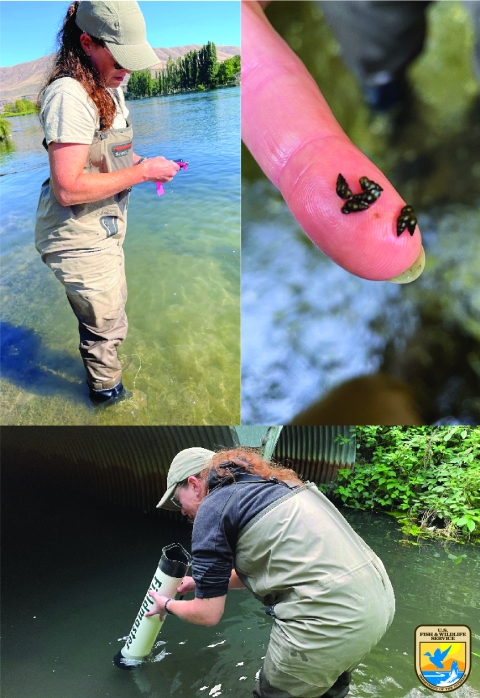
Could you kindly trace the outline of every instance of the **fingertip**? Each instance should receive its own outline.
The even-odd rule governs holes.
[[[423,246],[421,247],[420,253],[414,263],[410,267],[400,274],[388,280],[390,283],[401,284],[405,284],[410,283],[418,278],[422,273],[424,269],[425,265],[425,254]]]
[[[321,139],[305,144],[292,156],[282,172],[280,189],[294,217],[313,242],[332,260],[347,271],[361,278],[376,281],[401,279],[393,283],[407,283],[420,275],[424,265],[420,230],[417,225],[413,236],[405,233],[399,236],[397,232],[397,218],[405,202],[383,174],[359,151],[345,137],[326,140]],[[358,193],[360,174],[381,186],[381,195],[364,210],[345,212],[343,208],[345,200],[335,189],[340,169],[353,193]]]

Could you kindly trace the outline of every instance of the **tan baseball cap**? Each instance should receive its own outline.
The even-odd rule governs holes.
[[[171,464],[167,477],[167,488],[165,493],[160,501],[157,505],[157,508],[164,508],[172,510],[178,510],[170,501],[176,487],[190,476],[195,475],[204,469],[215,454],[215,452],[199,447],[194,447],[183,450],[176,455]]]
[[[125,69],[131,71],[143,70],[159,63],[159,59],[146,39],[146,27],[144,18],[137,2],[129,1],[112,2],[95,0],[81,0],[77,10],[75,21],[77,25],[81,30],[98,39],[102,39],[116,61]]]

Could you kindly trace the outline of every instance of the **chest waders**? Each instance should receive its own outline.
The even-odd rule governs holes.
[[[44,262],[64,286],[70,304],[79,322],[80,343],[79,348],[87,374],[87,382],[91,389],[99,391],[112,388],[121,381],[122,369],[117,357],[117,348],[126,337],[128,324],[125,309],[127,293],[124,265],[123,243],[126,231],[129,188],[103,200],[70,206],[61,206],[56,199],[49,178],[42,185],[36,217],[35,244]],[[95,132],[93,141],[89,148],[83,173],[107,173],[133,166],[132,128],[129,124],[124,128]]]
[[[241,580],[263,604],[270,607],[274,622],[264,663],[255,695],[261,698],[288,698],[292,696],[342,698],[348,691],[348,674],[381,638],[391,623],[395,606],[393,590],[382,562],[350,526],[333,505],[319,492],[314,484],[308,482],[305,487],[294,489],[262,511],[241,530],[236,546],[235,569]]]

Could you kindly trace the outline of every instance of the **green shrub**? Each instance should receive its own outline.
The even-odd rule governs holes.
[[[335,486],[329,491],[346,506],[358,509],[384,511],[396,516],[404,531],[414,535],[434,535],[448,538],[463,537],[480,540],[480,427],[395,427],[368,426],[356,428],[358,456],[354,470],[340,470]]]
[[[0,118],[0,141],[4,141],[9,137],[11,132],[10,125],[6,119],[2,118]]]
[[[8,116],[22,115],[27,114],[34,113],[38,111],[36,104],[26,99],[17,99],[14,104],[5,104],[3,111],[3,115]]]

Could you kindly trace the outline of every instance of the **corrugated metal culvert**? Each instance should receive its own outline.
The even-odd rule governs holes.
[[[348,467],[354,463],[355,441],[351,436],[350,427],[251,427],[207,426],[159,426],[150,427],[5,427],[2,431],[2,470],[4,476],[20,475],[46,486],[50,483],[145,511],[153,511],[166,488],[166,477],[172,459],[181,449],[198,446],[214,450],[242,445],[264,447],[270,454],[274,448],[274,460],[287,463],[304,478],[319,482],[323,482],[335,475],[339,467]]]
[[[275,459],[287,467],[291,467],[304,479],[319,483],[328,482],[336,478],[339,469],[352,468],[355,462],[356,446],[355,428],[350,426],[284,426],[282,430],[274,452]]]
[[[199,446],[213,450],[237,444],[235,431],[229,426],[219,426],[97,427],[81,427],[15,427],[2,429],[2,445],[4,468],[22,468],[26,474],[38,479],[42,474],[45,479],[86,494],[110,500],[120,505],[129,506],[146,511],[153,511],[166,488],[166,477],[171,462],[176,454],[184,448]]]

